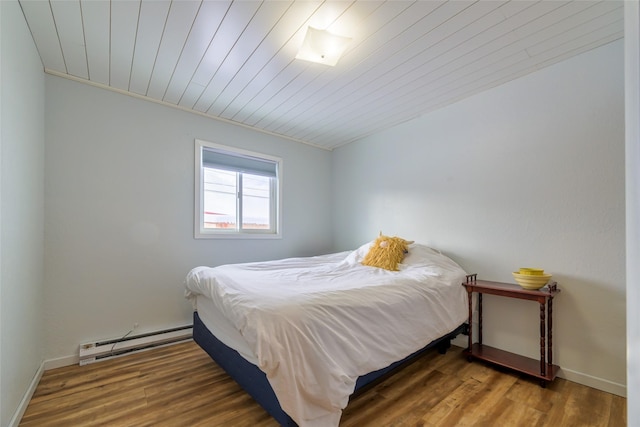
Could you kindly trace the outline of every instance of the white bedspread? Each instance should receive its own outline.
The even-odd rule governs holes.
[[[338,426],[342,411],[354,390],[356,378],[402,359],[459,326],[467,317],[467,295],[461,283],[465,280],[465,271],[449,258],[423,245],[413,244],[398,272],[363,266],[360,262],[368,249],[367,244],[355,251],[305,258],[294,258],[275,261],[194,268],[185,278],[186,297],[191,300],[200,295],[210,298],[244,337],[257,358],[259,368],[265,372],[283,409],[302,427],[321,427]]]

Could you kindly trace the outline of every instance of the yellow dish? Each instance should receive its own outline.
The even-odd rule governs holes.
[[[519,270],[519,274],[528,275],[542,275],[544,274],[544,270],[542,269],[528,268],[520,268]]]
[[[552,276],[551,274],[538,274],[534,275],[528,274],[523,274],[516,272],[512,272],[513,276],[516,281],[521,287],[525,289],[536,290],[541,288],[545,286],[549,281]]]

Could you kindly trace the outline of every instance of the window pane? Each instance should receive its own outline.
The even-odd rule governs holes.
[[[282,162],[280,158],[204,141],[195,140],[195,189],[194,238],[248,239],[281,238],[280,209],[280,193]]]
[[[225,229],[237,229],[237,173],[208,168],[204,168],[204,190],[203,194],[204,208],[204,228]]]
[[[270,229],[270,178],[256,175],[243,174],[242,184],[243,210],[243,220],[242,229]]]

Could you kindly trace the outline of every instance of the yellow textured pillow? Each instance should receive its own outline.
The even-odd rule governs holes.
[[[390,237],[381,234],[372,244],[369,251],[362,261],[363,265],[381,268],[392,271],[398,271],[398,264],[401,263],[404,258],[406,252],[408,252],[408,245],[414,242],[408,241],[398,237]]]

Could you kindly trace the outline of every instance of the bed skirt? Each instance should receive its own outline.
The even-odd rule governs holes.
[[[258,403],[282,426],[289,427],[296,427],[297,425],[281,407],[275,394],[269,383],[265,373],[256,366],[245,359],[235,350],[225,345],[214,336],[201,321],[197,312],[194,312],[193,333],[193,340],[221,367]],[[432,342],[422,349],[402,360],[394,363],[387,367],[359,377],[356,383],[355,390],[360,391],[366,386],[371,385],[396,369],[410,363],[427,350],[437,347],[442,354],[450,345],[450,341],[464,331],[464,323],[448,334]]]

